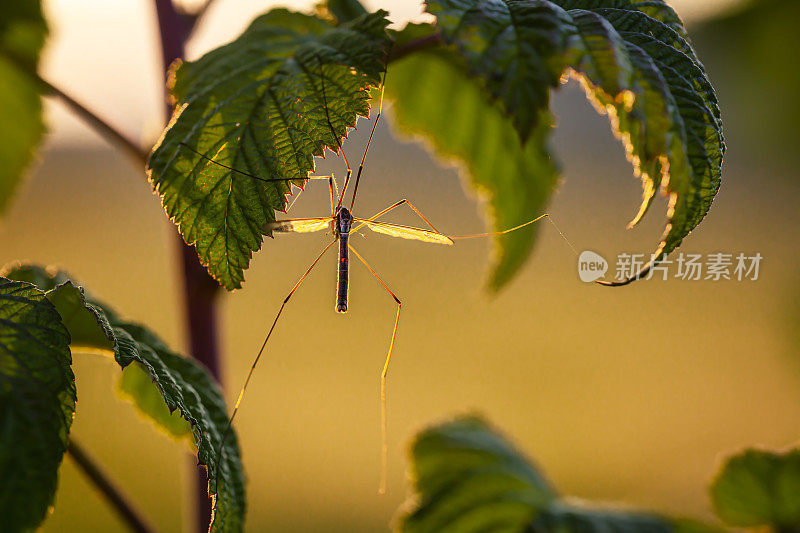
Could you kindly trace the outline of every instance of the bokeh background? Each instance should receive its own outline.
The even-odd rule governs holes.
[[[385,531],[408,492],[406,449],[410,437],[423,426],[464,411],[483,412],[535,460],[563,493],[602,502],[620,502],[655,511],[711,519],[706,487],[725,456],[753,444],[777,449],[795,443],[800,433],[800,305],[797,145],[796,71],[787,58],[798,46],[796,28],[800,13],[791,0],[752,3],[684,0],[672,3],[687,22],[721,100],[729,149],[722,188],[709,216],[681,247],[686,253],[760,253],[764,256],[759,281],[649,281],[614,290],[580,283],[572,250],[546,222],[533,258],[515,280],[496,296],[483,290],[491,248],[489,241],[465,241],[450,249],[372,235],[355,243],[405,303],[389,385],[390,463],[388,496],[377,496],[380,460],[378,381],[396,307],[366,270],[354,266],[349,314],[334,313],[334,259],[320,265],[289,306],[249,390],[238,423],[249,488],[248,531]],[[140,169],[53,101],[46,106],[50,133],[31,175],[0,227],[0,261],[25,260],[62,266],[127,317],[146,323],[173,346],[185,349],[175,232]],[[163,121],[157,35],[152,4],[143,0],[49,0],[44,3],[53,31],[44,61],[44,76],[145,144],[156,137]],[[559,120],[554,145],[565,176],[549,212],[576,248],[595,250],[611,260],[620,252],[651,253],[663,229],[664,202],[654,206],[641,228],[623,229],[638,207],[641,189],[603,117],[597,115],[576,86],[566,85],[553,101]],[[191,531],[194,464],[185,447],[154,428],[114,391],[119,367],[103,356],[75,354],[79,404],[71,436],[87,447],[161,531]],[[483,207],[451,168],[439,165],[421,146],[394,134],[389,119],[378,127],[356,210],[365,215],[407,196],[445,233],[473,233],[484,229]],[[282,298],[326,241],[323,236],[294,236],[270,240],[255,257],[242,291],[222,296],[221,317],[226,397],[232,402]],[[55,509],[44,531],[116,531],[124,527],[67,458],[62,467]],[[252,0],[218,0],[189,48],[191,58],[236,36],[254,16],[278,3]],[[425,19],[417,1],[366,1],[368,8],[388,7],[396,24]],[[294,207],[295,214],[313,216],[328,209],[325,186],[310,186]],[[361,149],[366,132],[362,126],[344,148],[351,154]],[[341,163],[329,157],[319,170],[340,170]],[[393,220],[417,223],[402,212]],[[306,1],[287,5],[308,10]]]

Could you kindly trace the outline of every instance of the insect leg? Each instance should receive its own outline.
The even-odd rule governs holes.
[[[297,282],[284,300],[274,320],[248,373],[244,384],[236,400],[232,413],[222,437],[217,456],[217,461],[221,460],[223,448],[228,435],[243,398],[244,394],[256,367],[276,326],[277,322],[289,300],[323,256],[337,241],[338,239],[327,245]]]
[[[580,255],[569,239],[564,234],[549,214],[543,214],[537,218],[515,227],[502,231],[460,236],[449,236],[452,240],[486,237],[503,235],[521,229],[546,217],[576,256]],[[621,282],[609,282],[601,280],[596,280],[595,283],[607,286],[618,286],[625,285],[638,278],[634,278]],[[638,275],[639,278],[643,276],[650,270],[650,266]]]
[[[301,188],[297,194],[293,195],[293,199],[288,205],[283,212],[288,212],[299,198],[303,191],[305,190]],[[333,179],[333,176],[310,176],[306,178],[309,180],[329,180]]]
[[[332,134],[337,143],[337,153],[341,155],[347,167],[347,172],[342,190],[335,208],[341,206],[344,196],[348,186],[352,171],[343,149],[340,138],[336,133],[331,121],[325,87],[325,78],[322,60],[318,55],[317,59],[319,63],[319,72],[321,83],[321,90],[327,123]]]
[[[380,494],[385,494],[386,488],[388,461],[387,424],[386,393],[386,379],[398,328],[402,303],[381,278],[358,252],[351,246],[348,247],[367,268],[392,297],[397,304],[397,312],[387,355],[381,374],[380,380],[381,394],[381,417],[382,459],[381,477],[379,491]]]
[[[331,216],[332,217],[336,216],[335,209],[335,196],[338,192],[338,188],[335,179],[333,175],[331,175],[329,181],[330,196]]]
[[[441,234],[423,214],[407,199],[403,199],[380,211],[368,219],[370,221],[374,221],[379,217],[405,204],[409,206],[427,225],[434,233]],[[366,224],[362,223],[356,226],[351,230],[351,234],[355,234],[359,230]]]
[[[450,236],[450,238],[454,240],[461,239],[466,239],[496,236],[507,234],[535,223],[544,218],[550,219],[548,214],[544,214],[536,218],[520,225],[502,231],[458,236]]]
[[[352,213],[360,179],[363,169],[366,157],[378,122],[381,116],[384,97],[384,91],[386,79],[386,74],[388,66],[388,61],[383,74],[383,79],[381,87],[378,112],[373,123],[369,137],[365,147],[363,155],[356,176],[353,194],[352,196],[350,210]]]

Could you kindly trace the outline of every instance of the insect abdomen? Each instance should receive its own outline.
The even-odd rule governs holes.
[[[339,240],[340,248],[339,252],[338,271],[337,298],[336,311],[342,313],[347,312],[348,300],[349,258],[348,240],[349,234],[340,234]]]

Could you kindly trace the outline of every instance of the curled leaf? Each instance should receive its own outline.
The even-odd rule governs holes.
[[[608,114],[616,134],[623,142],[636,174],[643,179],[643,202],[631,225],[643,217],[658,190],[669,196],[668,223],[661,242],[652,256],[656,262],[678,246],[707,213],[720,186],[722,158],[725,150],[720,112],[716,95],[676,13],[662,1],[637,2],[630,0],[429,0],[427,10],[437,17],[436,28],[464,61],[467,68],[511,120],[524,145],[549,108],[549,90],[567,73],[581,80],[598,110]],[[622,283],[638,279],[651,265]]]

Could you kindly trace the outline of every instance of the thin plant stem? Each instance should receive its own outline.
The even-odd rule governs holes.
[[[57,87],[37,74],[35,74],[37,81],[49,95],[56,97],[69,107],[72,111],[82,119],[105,139],[120,146],[139,163],[144,164],[148,158],[148,152],[141,147],[138,143],[132,140],[105,121],[85,106]]]
[[[82,472],[91,480],[93,484],[103,495],[105,499],[114,509],[131,530],[138,533],[151,533],[156,532],[145,520],[89,455],[72,438],[68,444],[67,453]]]

